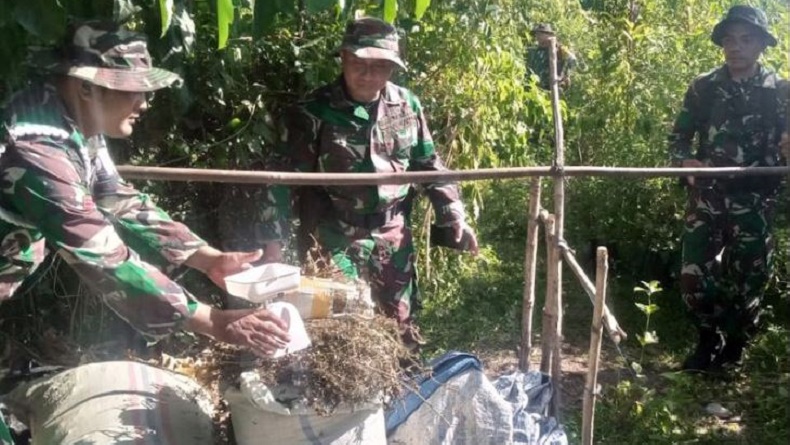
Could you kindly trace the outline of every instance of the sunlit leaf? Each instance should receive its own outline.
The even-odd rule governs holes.
[[[398,8],[398,4],[397,0],[383,0],[383,8],[384,12],[383,16],[383,20],[389,23],[394,23],[395,19],[397,16]]]
[[[118,23],[122,23],[126,22],[131,19],[134,14],[138,12],[141,8],[137,6],[134,6],[132,0],[114,0],[113,5],[113,20]]]
[[[414,15],[417,20],[420,20],[429,6],[430,4],[430,0],[416,0],[415,2],[415,6]]]
[[[234,9],[232,0],[217,0],[218,39],[218,49],[222,49],[226,47],[230,28],[234,20]],[[263,1],[259,3],[270,3],[267,1]]]
[[[159,0],[159,5],[161,21],[161,38],[165,35],[170,27],[172,21],[173,11],[174,9],[173,0]]]

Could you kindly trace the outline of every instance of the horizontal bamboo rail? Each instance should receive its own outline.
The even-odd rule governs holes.
[[[533,176],[572,177],[596,176],[603,177],[677,177],[694,176],[701,177],[790,175],[790,167],[738,167],[716,168],[639,168],[621,167],[567,166],[561,169],[550,167],[520,167],[462,170],[431,171],[388,173],[309,173],[258,171],[149,167],[122,165],[116,168],[124,178],[130,180],[153,180],[261,184],[316,185],[369,185],[421,183],[455,181],[467,181],[520,178]]]

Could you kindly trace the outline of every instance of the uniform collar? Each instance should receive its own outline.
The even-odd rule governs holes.
[[[364,106],[350,99],[347,93],[343,77],[341,75],[331,86],[328,92],[329,105],[333,108],[341,110],[346,110],[351,112],[356,116],[363,119],[368,120],[370,116]],[[397,86],[391,82],[387,82],[378,101],[388,106],[399,105],[402,101],[397,91]]]
[[[775,73],[765,68],[762,64],[758,64],[758,68],[756,74],[750,78],[742,82],[742,84],[749,84],[752,86],[772,89],[776,89],[776,77]],[[727,83],[732,82],[726,63],[716,70],[714,71],[712,79],[714,82]]]

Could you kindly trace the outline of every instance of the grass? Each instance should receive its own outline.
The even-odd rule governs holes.
[[[603,390],[597,404],[594,437],[597,444],[737,444],[786,445],[790,434],[790,313],[785,283],[776,283],[767,294],[761,332],[747,351],[743,368],[725,380],[676,372],[677,367],[697,340],[692,322],[679,296],[675,280],[668,278],[662,284],[664,290],[653,299],[660,309],[651,316],[650,330],[656,331],[660,342],[646,346],[642,362],[644,377],[635,377],[628,367],[631,362],[640,360],[641,348],[635,336],[644,330],[645,316],[633,303],[644,302],[644,295],[632,292],[641,281],[653,278],[629,274],[625,266],[610,271],[608,305],[630,337],[621,344],[622,356],[609,339],[604,338],[602,366],[611,370],[603,381]],[[449,349],[472,351],[515,350],[519,343],[523,271],[524,228],[498,223],[517,219],[507,213],[523,208],[523,193],[509,201],[502,199],[493,202],[480,222],[481,236],[490,246],[483,259],[464,263],[452,257],[440,257],[432,268],[439,273],[421,279],[425,302],[420,324],[429,342],[426,355],[437,355]],[[564,275],[564,337],[571,349],[580,351],[583,359],[588,347],[592,304],[566,268]],[[566,399],[563,421],[571,443],[580,443],[581,412],[578,401]],[[723,421],[706,414],[704,407],[711,402],[719,403],[737,416],[736,421]],[[544,284],[538,282],[533,331],[539,334]],[[545,271],[543,264],[538,264],[539,278]],[[539,346],[539,338],[536,334],[532,344]]]

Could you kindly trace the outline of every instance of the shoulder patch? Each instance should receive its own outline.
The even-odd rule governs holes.
[[[61,128],[54,126],[42,124],[21,123],[9,128],[8,132],[12,139],[20,139],[31,136],[43,136],[52,137],[64,140],[69,138],[69,133]]]

